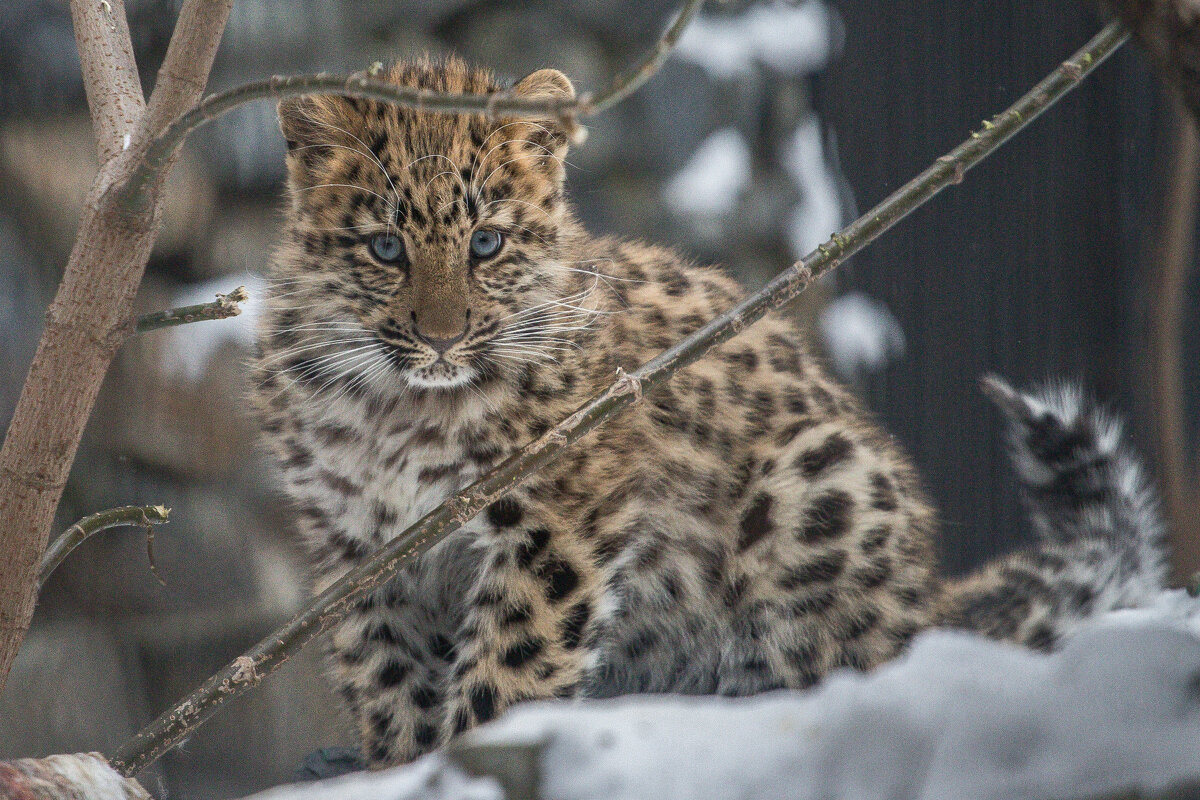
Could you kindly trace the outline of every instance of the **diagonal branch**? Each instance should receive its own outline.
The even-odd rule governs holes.
[[[111,764],[126,777],[138,773],[202,723],[225,701],[243,693],[284,663],[294,653],[343,617],[363,595],[392,579],[404,564],[418,557],[561,454],[571,444],[642,397],[644,389],[659,384],[774,309],[788,302],[823,274],[871,242],[947,186],[961,181],[964,174],[1078,84],[1128,37],[1122,25],[1115,22],[1108,25],[1072,57],[1007,110],[983,124],[983,128],[805,258],[776,277],[762,289],[631,374],[620,372],[612,385],[544,435],[511,456],[457,496],[435,509],[314,599],[308,607],[164,713],[112,756]]]
[[[569,124],[576,119],[591,116],[610,107],[632,93],[659,70],[687,25],[701,6],[704,0],[686,0],[676,19],[654,46],[627,72],[622,74],[605,90],[594,97],[586,94],[572,100],[539,100],[520,97],[508,91],[489,95],[450,94],[401,86],[374,78],[366,71],[347,76],[314,75],[280,76],[240,86],[208,97],[170,123],[150,144],[145,157],[134,176],[120,189],[122,202],[132,209],[142,208],[150,200],[157,177],[181,144],[192,131],[247,103],[266,98],[280,99],[311,94],[332,94],[380,101],[435,113],[480,113],[490,117],[507,116],[559,117]]]
[[[70,6],[100,165],[104,165],[128,147],[145,109],[145,104],[127,22],[123,0],[71,0]]]

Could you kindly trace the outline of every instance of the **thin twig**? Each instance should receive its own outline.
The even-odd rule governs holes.
[[[39,589],[53,572],[73,550],[93,535],[110,528],[132,525],[143,526],[147,534],[147,552],[152,571],[161,583],[154,561],[152,545],[154,525],[168,522],[170,509],[161,505],[151,506],[125,506],[111,509],[93,514],[78,521],[51,543],[42,559],[38,579]]]
[[[576,119],[591,116],[625,98],[643,84],[659,70],[684,29],[704,0],[687,0],[676,19],[663,35],[629,72],[623,73],[604,91],[594,97],[584,95],[576,99],[542,100],[520,97],[509,91],[489,95],[451,94],[402,86],[373,77],[373,70],[346,76],[317,75],[278,76],[211,95],[173,121],[150,144],[137,172],[121,187],[114,187],[127,207],[137,209],[149,203],[156,177],[188,135],[197,128],[249,102],[269,98],[279,99],[314,94],[329,94],[376,100],[429,112],[446,113],[477,113],[493,118],[505,116],[536,117],[557,117],[570,126]]]
[[[583,95],[579,103],[579,116],[588,116],[605,110],[625,99],[639,88],[662,67],[684,31],[703,4],[703,0],[688,0],[676,18],[652,48],[645,53],[634,66],[617,77],[605,92],[593,98]]]
[[[1128,37],[1120,23],[1110,23],[1082,49],[1006,111],[984,124],[982,129],[804,259],[780,274],[762,289],[631,374],[620,374],[611,386],[551,430],[517,452],[458,495],[435,509],[315,598],[305,609],[164,713],[112,756],[111,764],[125,776],[137,774],[203,722],[225,701],[238,695],[280,666],[296,651],[344,617],[361,597],[395,577],[402,565],[422,554],[554,459],[571,444],[642,397],[643,391],[662,382],[773,309],[788,302],[816,279],[871,242],[920,205],[954,182],[1076,85]]]
[[[217,294],[215,300],[207,303],[185,306],[148,314],[141,316],[136,323],[136,332],[140,333],[163,328],[204,321],[225,319],[239,315],[241,311],[239,304],[245,302],[250,298],[245,286],[239,286],[227,295]]]

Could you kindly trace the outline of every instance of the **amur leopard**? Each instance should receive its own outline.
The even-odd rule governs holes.
[[[1072,505],[1070,481],[1108,481],[1092,450],[1113,446],[1086,411],[993,388],[1014,420],[1031,490],[1066,504],[1043,518],[1049,542],[959,583],[943,583],[934,572],[933,513],[907,457],[808,351],[790,322],[769,316],[669,379],[422,557],[359,605],[330,637],[334,679],[357,721],[367,764],[378,766],[410,760],[523,700],[660,692],[746,695],[780,687],[805,688],[840,666],[868,669],[896,655],[918,631],[945,622],[1048,648],[1071,622],[1112,599],[1094,586],[1095,559],[1123,558],[1134,573],[1143,554],[1087,532],[1056,540],[1058,516],[1112,514]],[[738,302],[743,292],[729,277],[660,247],[588,235],[563,196],[568,133],[558,121],[437,114],[355,99],[318,96],[281,102],[291,196],[259,339],[256,404],[315,563],[319,590],[608,385]],[[398,64],[385,74],[398,84],[446,92],[556,99],[575,95],[568,78],[543,69],[509,87],[458,60]],[[1117,502],[1088,483],[1092,505]]]

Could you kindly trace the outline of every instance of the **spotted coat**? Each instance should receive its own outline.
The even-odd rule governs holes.
[[[440,544],[359,605],[332,635],[333,678],[357,720],[367,758],[373,766],[408,761],[522,700],[658,692],[748,694],[778,687],[807,687],[838,666],[868,669],[895,655],[935,614],[930,536],[934,518],[907,460],[850,395],[828,377],[789,322],[772,315],[681,371]],[[281,105],[292,193],[259,339],[256,404],[323,587],[613,381],[620,369],[631,371],[734,304],[743,292],[719,270],[690,263],[668,249],[587,235],[563,198],[563,162],[569,133],[555,120],[491,122],[478,115],[441,116],[356,100],[318,97]],[[451,62],[400,64],[389,73],[397,83],[451,92],[490,93],[502,88],[488,73]],[[562,74],[544,69],[515,85],[519,95],[554,98],[574,93]],[[473,233],[499,231],[499,254],[473,256]]]

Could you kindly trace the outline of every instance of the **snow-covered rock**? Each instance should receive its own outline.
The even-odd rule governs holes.
[[[868,674],[840,671],[809,692],[777,692],[746,699],[644,696],[598,702],[525,704],[465,738],[447,754],[436,754],[408,767],[265,793],[259,800],[541,797],[559,800],[669,798],[712,800],[802,798],[925,798],[941,800],[1098,797],[1129,789],[1154,792],[1200,776],[1200,602],[1181,592],[1167,592],[1150,608],[1112,613],[1081,629],[1058,653],[1043,655],[962,632],[939,630],[922,634],[903,657]],[[498,780],[469,778],[463,768],[492,775]]]

